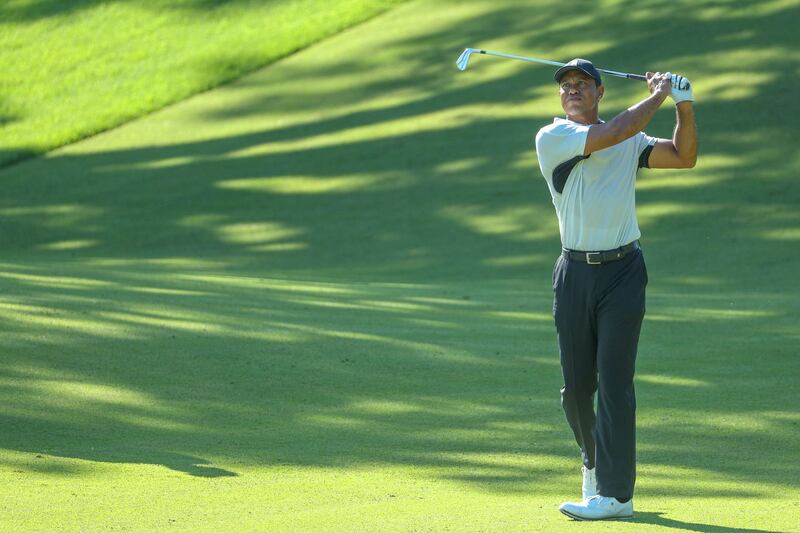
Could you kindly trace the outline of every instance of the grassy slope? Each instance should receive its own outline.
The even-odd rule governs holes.
[[[221,3],[213,0],[171,0],[127,1],[74,0],[69,2],[53,0],[17,0],[0,4],[0,62],[5,70],[0,82],[0,166],[84,138],[233,79],[368,18],[400,2],[396,0],[283,0],[279,1],[241,0]]]
[[[695,82],[702,157],[693,172],[645,171],[638,196],[651,284],[638,370],[639,468],[636,523],[592,525],[599,531],[797,531],[799,399],[791,390],[798,374],[797,211],[796,99],[773,89],[797,40],[792,24],[798,13],[792,2],[764,2],[738,11],[713,2],[695,2],[678,23],[672,2],[631,9],[629,2],[583,2],[587,15],[567,20],[559,1],[523,8],[514,3],[418,1],[251,76],[106,134],[0,172],[4,193],[0,206],[0,314],[4,360],[0,382],[0,520],[4,529],[231,530],[574,530],[555,507],[578,491],[579,463],[558,403],[559,376],[551,318],[550,270],[558,245],[555,217],[532,154],[532,133],[559,111],[549,69],[481,57],[463,74],[452,63],[465,45],[565,59],[580,55],[617,70],[672,69],[686,74]],[[606,118],[644,94],[642,84],[608,80]],[[648,132],[669,136],[673,110],[664,109]],[[582,35],[573,45],[563,35]]]

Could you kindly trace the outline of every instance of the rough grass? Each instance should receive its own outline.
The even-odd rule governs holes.
[[[714,0],[686,3],[676,20],[674,3],[578,2],[581,17],[564,18],[562,2],[452,2],[425,0],[411,3],[241,80],[102,135],[3,170],[0,209],[0,344],[0,530],[567,531],[587,529],[557,513],[557,504],[579,494],[580,460],[559,405],[560,376],[551,313],[551,269],[559,247],[555,214],[535,161],[533,134],[559,111],[551,69],[483,56],[461,74],[453,64],[463,46],[477,46],[556,59],[588,56],[604,67],[632,72],[668,69],[686,74],[695,84],[701,144],[698,166],[690,171],[642,171],[637,195],[649,272],[648,309],[637,367],[639,470],[633,522],[592,524],[591,531],[798,531],[798,339],[798,160],[794,153],[796,98],[774,89],[797,42],[795,2],[761,2],[736,9]],[[643,84],[609,79],[604,118],[645,96]],[[666,106],[647,132],[668,137],[675,112]]]
[[[5,71],[0,79],[0,167],[102,131],[231,80],[384,11],[404,0],[278,0],[268,1],[162,0],[134,1],[75,0],[67,2],[52,0],[16,0],[0,4],[0,63]]]

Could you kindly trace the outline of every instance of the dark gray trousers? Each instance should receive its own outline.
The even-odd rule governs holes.
[[[553,277],[555,322],[558,338],[564,383],[561,393],[563,410],[582,453],[583,463],[587,468],[595,468],[599,495],[623,498],[632,498],[635,480],[635,414],[636,404],[633,380],[639,335],[645,311],[645,290],[648,279],[642,251],[637,249],[620,260],[597,265],[592,265],[559,257],[555,265]],[[597,416],[592,401],[597,390]]]

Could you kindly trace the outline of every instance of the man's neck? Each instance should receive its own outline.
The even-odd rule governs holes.
[[[601,122],[597,113],[595,113],[588,115],[567,115],[567,119],[574,122],[587,125],[596,124]]]

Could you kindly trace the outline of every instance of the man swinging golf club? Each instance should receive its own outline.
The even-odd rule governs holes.
[[[590,61],[577,58],[555,71],[565,118],[556,118],[536,134],[536,150],[541,171],[547,182],[559,223],[562,251],[553,270],[554,313],[564,385],[561,391],[562,405],[583,457],[583,501],[562,503],[561,512],[578,520],[632,518],[635,475],[635,396],[633,379],[640,329],[645,311],[645,289],[648,279],[643,256],[638,240],[641,236],[636,217],[634,186],[638,168],[689,168],[695,166],[697,147],[692,91],[688,80],[678,75],[647,72],[646,77],[650,95],[607,122],[599,120],[598,104],[605,93],[600,74]],[[669,95],[677,106],[677,122],[672,139],[652,138],[642,131]],[[598,391],[596,416],[594,409],[594,393]]]

